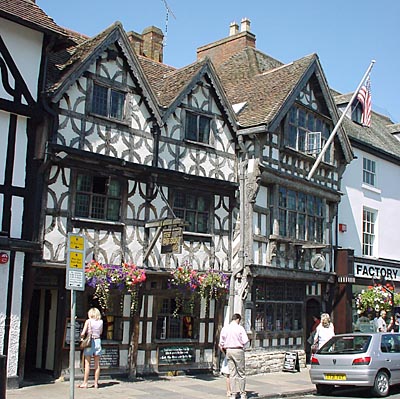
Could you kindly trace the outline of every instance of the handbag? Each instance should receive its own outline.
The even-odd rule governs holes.
[[[89,322],[89,330],[85,337],[81,340],[80,344],[80,348],[83,349],[91,346],[91,341],[92,337],[90,325],[90,320]]]

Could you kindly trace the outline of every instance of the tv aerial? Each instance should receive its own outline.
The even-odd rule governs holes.
[[[168,30],[169,17],[170,13],[171,15],[175,20],[176,18],[176,17],[168,4],[166,0],[161,0],[163,3],[166,9],[166,13],[165,30],[163,43],[163,47],[166,47],[167,38]]]

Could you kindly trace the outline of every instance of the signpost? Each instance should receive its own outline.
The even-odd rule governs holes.
[[[75,290],[84,291],[85,287],[85,264],[86,244],[84,236],[78,234],[68,233],[67,254],[66,281],[66,289],[71,291],[71,320],[75,321],[76,317],[76,294]],[[75,322],[72,322],[70,330],[70,399],[74,399],[75,369]]]

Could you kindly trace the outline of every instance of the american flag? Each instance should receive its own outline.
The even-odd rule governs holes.
[[[357,96],[358,101],[360,102],[363,108],[363,111],[361,117],[361,123],[363,126],[370,127],[371,123],[372,102],[371,99],[371,88],[370,77],[368,76],[364,84],[360,89]]]

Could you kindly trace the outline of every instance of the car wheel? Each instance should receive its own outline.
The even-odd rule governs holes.
[[[373,394],[379,397],[384,397],[388,395],[389,393],[389,378],[387,373],[383,371],[379,371],[376,376],[375,378],[374,385],[372,389]]]
[[[331,393],[333,391],[334,387],[330,385],[318,384],[316,384],[316,389],[317,393],[323,395],[327,395]]]

